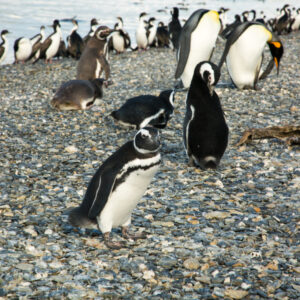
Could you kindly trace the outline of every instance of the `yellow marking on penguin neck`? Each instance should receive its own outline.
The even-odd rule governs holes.
[[[218,21],[219,21],[219,13],[218,12],[214,10],[210,10],[210,11],[206,13],[209,15],[214,19]]]
[[[277,48],[281,48],[282,47],[280,42],[270,42]]]

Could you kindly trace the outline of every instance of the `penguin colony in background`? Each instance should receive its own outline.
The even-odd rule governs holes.
[[[113,30],[103,25],[96,19],[91,20],[89,33],[82,39],[77,33],[78,23],[72,19],[74,26],[68,38],[67,53],[78,60],[76,78],[65,83],[57,90],[51,102],[53,108],[61,110],[85,110],[91,108],[103,95],[103,85],[108,86],[110,71],[108,56],[109,50],[121,53],[128,49],[144,51],[150,47],[172,47],[176,53],[177,63],[175,78],[180,80],[176,86],[162,92],[158,95],[141,95],[127,99],[121,107],[110,113],[111,117],[120,125],[132,126],[138,130],[133,139],[125,144],[103,162],[90,181],[81,205],[69,211],[69,221],[74,227],[97,227],[103,234],[105,243],[109,248],[116,249],[123,247],[125,243],[112,241],[110,234],[112,229],[121,225],[123,238],[145,238],[145,233],[131,234],[128,229],[131,222],[131,214],[158,170],[161,160],[159,151],[160,147],[159,129],[165,128],[174,111],[174,98],[178,87],[187,90],[185,115],[182,128],[182,138],[189,165],[204,169],[216,169],[220,163],[228,144],[229,129],[227,125],[220,100],[214,88],[220,78],[222,65],[225,61],[233,83],[238,89],[249,88],[257,89],[258,80],[265,78],[271,71],[275,63],[278,71],[280,60],[283,54],[283,46],[278,36],[286,31],[299,29],[298,10],[291,21],[292,14],[288,6],[284,6],[273,21],[268,20],[262,15],[257,20],[255,11],[244,11],[241,16],[236,16],[234,22],[229,24],[226,15],[228,9],[222,7],[219,12],[211,10],[201,9],[194,11],[182,27],[179,20],[179,10],[175,7],[170,11],[172,18],[167,26],[142,12],[139,17],[139,22],[136,32],[137,49],[132,49],[129,36],[123,28],[123,21],[120,16]],[[16,63],[34,58],[34,62],[42,58],[49,62],[60,52],[64,52],[59,20],[53,20],[53,33],[44,40],[44,27],[38,35],[30,39],[22,37],[15,42],[15,57]],[[218,65],[211,61],[216,41],[219,35],[226,40],[223,54]],[[269,45],[272,58],[266,70],[261,70],[264,46]],[[7,49],[7,30],[3,30],[0,35],[3,41],[0,47],[0,61],[4,59]],[[103,73],[105,78],[100,78]]]

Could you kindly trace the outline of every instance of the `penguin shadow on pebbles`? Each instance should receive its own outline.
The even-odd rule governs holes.
[[[199,167],[202,169],[214,169],[218,166],[227,146],[229,132],[219,98],[213,89],[220,77],[220,70],[216,65],[208,61],[203,61],[196,66],[190,87],[188,91],[186,102],[186,110],[183,127],[183,138],[185,149],[189,159],[189,165]]]
[[[132,140],[126,143],[108,158],[103,163],[96,172],[89,183],[85,196],[80,206],[73,209],[69,212],[69,222],[76,227],[98,228],[103,234],[105,243],[108,248],[114,249],[118,249],[125,246],[124,242],[112,241],[110,234],[113,228],[122,226],[122,237],[129,239],[145,238],[147,236],[143,232],[133,234],[128,231],[129,226],[131,222],[131,216],[132,212],[145,192],[156,172],[158,171],[161,160],[159,151],[160,147],[160,141],[158,129],[147,127],[138,131]]]

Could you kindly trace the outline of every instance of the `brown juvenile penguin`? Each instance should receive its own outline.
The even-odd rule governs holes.
[[[110,74],[110,69],[109,64],[107,58],[107,37],[111,34],[112,30],[106,26],[99,26],[96,31],[93,37],[90,38],[82,54],[78,63],[77,70],[77,75],[76,79],[85,80],[92,80],[96,78],[99,78],[104,70],[105,76],[105,85],[107,85]]]

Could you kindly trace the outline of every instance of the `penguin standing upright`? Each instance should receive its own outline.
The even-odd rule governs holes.
[[[5,59],[8,49],[9,46],[8,41],[6,37],[7,34],[9,34],[9,31],[5,29],[1,31],[1,37],[3,41],[0,45],[0,64]]]
[[[76,79],[91,80],[96,78],[100,78],[102,72],[104,71],[105,75],[106,85],[110,75],[110,69],[109,64],[106,57],[107,49],[107,37],[111,34],[112,30],[106,26],[99,26],[96,31],[93,37],[91,37],[84,49],[77,66],[77,75]]]
[[[157,31],[157,26],[155,22],[156,21],[155,17],[151,17],[148,21],[147,35],[148,41],[148,45],[151,47],[157,47],[157,39],[156,35]]]
[[[179,41],[179,48],[177,52],[177,58],[178,62],[175,74],[175,79],[181,78],[182,83],[184,88],[188,88],[193,76],[195,67],[200,61],[210,60],[215,46],[215,43],[221,28],[218,12],[212,10],[200,9],[192,14],[182,28]]]
[[[278,73],[279,71],[279,65],[283,52],[283,46],[279,38],[261,23],[257,22],[246,22],[237,26],[231,33],[226,42],[225,48],[218,66],[221,68],[225,60],[229,74],[235,86],[240,89],[249,88],[256,89],[258,80],[266,77],[270,73],[275,61]],[[272,58],[266,70],[262,73],[261,69],[263,58],[263,51],[266,44],[268,44],[271,52]]]
[[[34,36],[30,39],[32,44],[32,51],[30,57],[27,59],[29,60],[33,58],[35,59],[35,60],[39,58],[40,54],[40,49],[45,37],[45,26],[41,26],[40,29],[40,33]]]
[[[108,45],[109,51],[113,51],[114,49],[119,55],[119,53],[123,53],[126,49],[130,47],[131,43],[130,37],[129,37],[128,33],[124,31],[123,26],[123,21],[121,17],[118,17],[118,23],[116,23],[114,27],[114,31],[111,35],[110,40],[109,38]]]
[[[14,51],[15,61],[14,63],[16,64],[20,62],[24,63],[30,56],[32,52],[32,44],[29,38],[21,37],[16,40],[14,44]]]
[[[78,27],[78,23],[77,21],[73,19],[72,21],[73,27],[70,34],[67,38],[67,43],[68,45],[67,50],[68,54],[72,57],[76,59],[79,59],[83,51],[84,45],[84,43],[81,37],[77,32]]]
[[[170,33],[170,38],[172,42],[174,49],[177,51],[179,47],[179,39],[182,27],[179,20],[179,10],[177,7],[173,7],[172,11],[171,9],[171,14],[172,18],[168,25],[169,35]]]
[[[157,128],[165,128],[169,119],[172,116],[174,108],[174,98],[175,90],[166,90],[162,91],[158,97],[151,95],[143,95],[135,97],[129,99],[117,110],[112,112],[111,114],[114,119],[122,124],[129,126],[134,126],[138,129],[151,125]]]
[[[62,35],[59,21],[58,20],[54,20],[52,26],[54,30],[54,32],[46,38],[46,39],[42,44],[40,50],[40,57],[38,58],[45,59],[46,63],[51,62],[53,57],[56,55],[59,49],[61,39]]]
[[[133,140],[126,143],[107,159],[97,171],[94,175],[89,184],[83,201],[80,206],[72,210],[69,215],[69,221],[73,226],[82,227],[89,227],[97,224],[99,230],[103,233],[105,244],[110,248],[116,249],[120,248],[124,245],[119,242],[113,242],[110,237],[111,229],[122,225],[122,235],[126,238],[144,238],[145,234],[130,234],[127,229],[131,222],[131,216],[132,212],[145,192],[156,172],[158,171],[161,159],[159,151],[160,145],[158,130],[153,128],[143,128],[137,132]]]
[[[146,50],[148,45],[147,30],[148,22],[147,24],[146,18],[147,14],[144,12],[142,12],[139,17],[139,23],[138,27],[136,31],[136,41],[138,49]]]
[[[94,34],[99,24],[98,20],[96,18],[92,18],[90,22],[90,31],[88,33],[83,39],[84,44],[86,45],[89,39],[94,36]]]
[[[190,87],[188,91],[186,102],[186,111],[183,128],[183,139],[186,152],[189,158],[189,164],[199,166],[203,169],[211,168],[215,169],[218,165],[226,149],[228,141],[228,135],[229,131],[225,120],[223,111],[218,96],[212,87],[219,81],[220,73],[219,68],[214,64],[208,61],[203,61],[196,66]]]
[[[170,46],[170,38],[167,26],[165,26],[163,22],[159,22],[158,24],[157,31],[157,41],[158,47],[165,47],[169,48]]]

